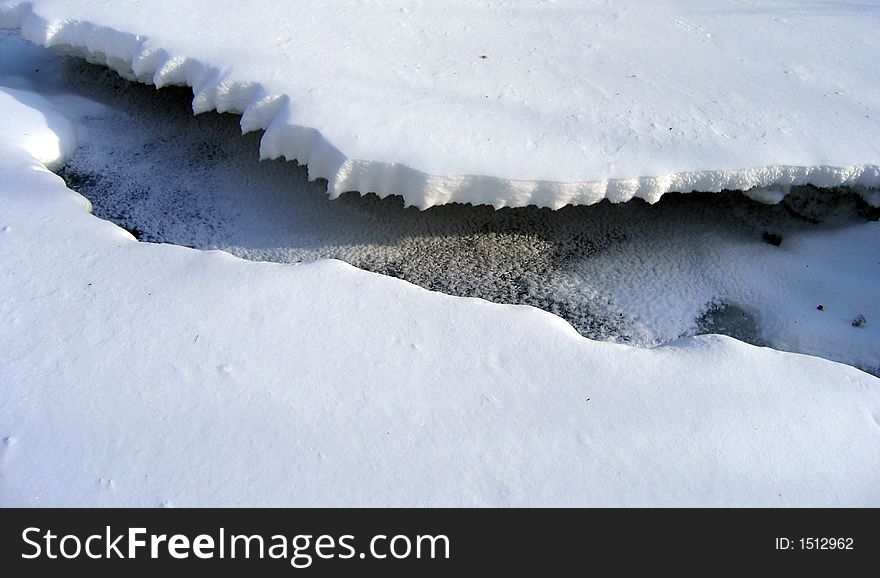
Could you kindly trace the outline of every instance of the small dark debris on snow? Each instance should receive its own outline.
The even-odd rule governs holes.
[[[851,324],[853,327],[860,328],[864,328],[867,323],[865,316],[860,314],[853,320]]]
[[[762,235],[763,240],[772,245],[776,246],[780,246],[782,242],[782,237],[776,234],[765,231]]]

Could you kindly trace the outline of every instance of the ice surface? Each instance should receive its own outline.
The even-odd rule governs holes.
[[[32,41],[81,54],[145,83],[192,85],[196,112],[212,109],[242,113],[243,130],[265,129],[260,152],[266,158],[286,157],[308,164],[310,178],[327,178],[331,197],[350,190],[402,195],[406,202],[423,208],[454,201],[504,206],[590,204],[606,198],[618,203],[636,197],[655,203],[666,192],[738,190],[802,184],[880,186],[880,58],[880,4],[778,0],[750,2],[705,1],[517,2],[338,1],[331,4],[314,0],[262,2],[259,9],[247,3],[219,0],[114,2],[106,0],[6,0],[0,4],[0,25],[19,28]]]
[[[79,116],[86,104],[67,98],[25,96],[22,81],[16,93],[0,86],[1,117],[23,119],[17,137],[0,140],[0,410],[0,505],[90,506],[393,505],[864,505],[880,505],[880,379],[846,366],[807,356],[781,353],[716,336],[692,338],[649,350],[586,340],[557,317],[537,310],[445,296],[334,261],[292,265],[247,262],[226,254],[135,242],[126,231],[87,214],[88,203],[28,152],[26,135],[64,140],[45,119],[57,117],[53,102]]]

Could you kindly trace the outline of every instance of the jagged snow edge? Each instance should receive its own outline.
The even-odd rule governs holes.
[[[270,94],[258,83],[224,80],[219,70],[189,57],[169,54],[164,49],[151,47],[146,37],[74,20],[45,20],[36,13],[29,2],[0,5],[0,28],[20,29],[22,36],[29,41],[106,66],[126,78],[157,86],[184,85],[193,89],[193,111],[197,114],[213,110],[241,114],[242,133],[265,129],[260,146],[260,158],[265,159],[285,158],[307,165],[309,180],[327,179],[329,198],[336,198],[344,192],[374,193],[380,196],[401,195],[406,203],[423,209],[447,203],[489,204],[497,208],[533,205],[555,209],[568,205],[590,205],[606,199],[618,204],[638,197],[653,204],[668,192],[719,192],[723,190],[758,191],[750,197],[761,199],[782,197],[761,195],[760,190],[777,188],[787,192],[788,187],[807,184],[825,188],[840,186],[855,187],[871,205],[880,205],[880,192],[871,189],[880,189],[880,165],[870,164],[841,167],[825,166],[769,166],[737,170],[691,171],[660,176],[581,182],[524,181],[477,175],[440,176],[427,174],[402,164],[349,159],[316,129],[287,122],[285,105],[289,97],[283,94]]]

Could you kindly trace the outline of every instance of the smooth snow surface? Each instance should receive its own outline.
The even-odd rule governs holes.
[[[64,161],[30,148],[29,142],[60,142],[58,155],[68,150],[55,102],[76,116],[101,110],[69,95],[34,96],[14,70],[0,81],[0,116],[21,120],[0,139],[0,350],[0,506],[443,505],[857,505],[880,506],[880,379],[846,366],[811,357],[753,347],[726,337],[704,336],[649,350],[585,340],[558,317],[534,309],[445,296],[335,261],[295,265],[246,262],[226,253],[136,242],[126,231],[87,214],[89,203],[42,166]]]
[[[20,149],[45,165],[53,166],[60,160],[70,155],[76,144],[73,128],[67,118],[54,111],[42,97],[28,92],[7,88],[0,95],[0,111],[16,110],[19,114],[4,115],[0,124],[0,142],[8,150]],[[46,130],[49,126],[53,130]]]
[[[407,203],[422,207],[451,202],[487,203],[496,206],[591,204],[605,198],[618,202],[638,197],[655,203],[666,191],[713,191],[798,184],[880,186],[880,35],[880,2],[670,0],[446,2],[341,0],[331,3],[312,0],[261,2],[259,7],[240,1],[102,0],[7,0],[0,3],[0,26],[19,27],[27,39],[89,57],[135,79],[160,85],[185,84],[194,87],[194,110],[240,111],[244,130],[266,129],[260,152],[266,158],[286,157],[308,164],[310,178],[327,178],[331,197],[350,190],[402,195]]]

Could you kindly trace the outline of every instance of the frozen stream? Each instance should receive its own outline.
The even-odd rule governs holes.
[[[693,333],[721,332],[755,343],[811,351],[779,338],[779,316],[815,314],[821,295],[812,300],[808,281],[796,288],[812,312],[773,310],[785,295],[766,299],[766,263],[784,262],[787,269],[809,255],[788,247],[788,239],[851,229],[877,216],[857,195],[806,188],[794,191],[781,205],[763,205],[737,193],[668,195],[653,207],[641,201],[552,210],[535,208],[494,210],[486,206],[448,205],[424,211],[404,207],[401,198],[349,193],[334,201],[327,199],[324,182],[309,183],[304,169],[291,162],[258,160],[259,134],[241,136],[237,116],[208,113],[193,118],[190,105],[193,93],[187,88],[162,89],[130,83],[101,68],[35,48],[46,66],[0,82],[34,84],[75,111],[80,123],[80,148],[59,172],[71,187],[92,200],[95,215],[122,225],[141,240],[224,250],[247,259],[288,262],[335,258],[372,271],[399,277],[433,290],[505,303],[529,304],[561,315],[586,337],[651,346]],[[855,309],[839,313],[841,322],[871,313]],[[0,46],[22,42],[15,33],[2,32]],[[874,339],[864,328],[848,328],[853,339]],[[872,362],[855,362],[872,371]]]

